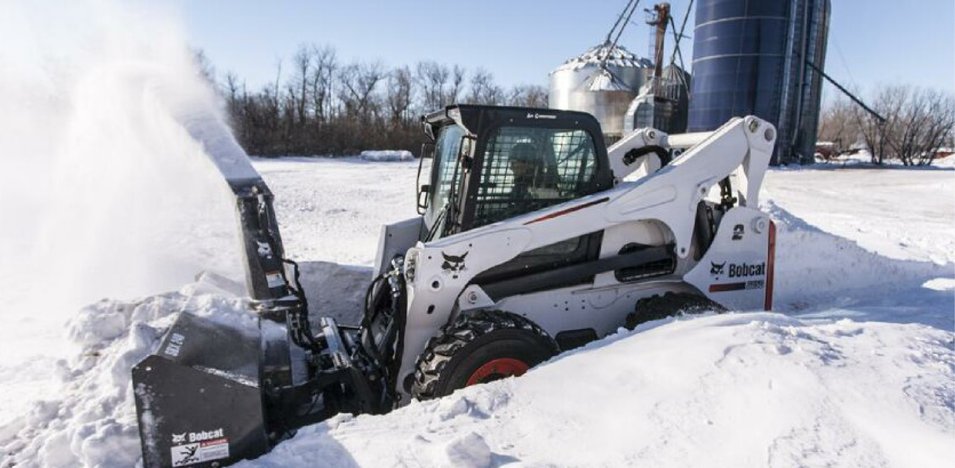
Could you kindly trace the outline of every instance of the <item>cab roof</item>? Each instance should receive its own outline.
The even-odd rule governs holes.
[[[452,124],[456,124],[464,128],[470,136],[475,136],[486,127],[498,125],[504,121],[532,126],[553,126],[565,128],[575,128],[588,127],[596,135],[601,135],[599,124],[592,115],[584,112],[541,108],[461,104],[447,106],[443,109],[422,116],[421,120],[425,127],[425,132],[433,139],[439,128]]]

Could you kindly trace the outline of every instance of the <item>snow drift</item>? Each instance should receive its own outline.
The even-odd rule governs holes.
[[[385,416],[342,416],[302,430],[296,437],[260,459],[240,466],[304,466],[320,461],[331,466],[669,466],[784,467],[809,466],[946,466],[955,456],[953,412],[955,368],[952,334],[922,325],[842,322],[815,324],[769,313],[749,313],[652,323],[633,333],[621,333],[579,351],[563,355],[521,377],[464,389],[439,401],[417,402]]]

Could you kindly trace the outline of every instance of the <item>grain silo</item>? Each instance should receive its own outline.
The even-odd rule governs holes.
[[[824,68],[830,5],[828,0],[702,0],[697,4],[693,54],[693,79],[690,96],[688,131],[712,131],[734,116],[754,114],[776,125],[778,132],[773,162],[785,164],[812,160],[815,143],[821,94],[821,78],[805,61],[810,62],[820,69]]]
[[[591,48],[579,56],[570,59],[550,73],[549,107],[557,109],[582,111],[593,114],[600,123],[604,134],[610,141],[620,138],[624,132],[624,116],[631,102],[637,95],[639,89],[652,73],[653,64],[649,59],[637,57],[622,46],[615,45],[608,40],[602,44]]]

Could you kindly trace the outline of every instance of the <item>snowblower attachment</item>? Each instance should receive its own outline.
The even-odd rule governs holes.
[[[269,446],[265,423],[259,364],[259,341],[256,335],[216,324],[184,312],[162,340],[158,352],[147,357],[132,370],[143,445],[144,462],[145,466],[183,466],[194,463],[231,460],[238,450],[265,451]]]
[[[249,319],[231,323],[182,312],[160,341],[158,348],[133,368],[132,376],[144,464],[147,468],[173,466],[220,466],[259,456],[300,427],[325,419],[341,411],[372,413],[389,404],[381,386],[370,387],[372,368],[362,365],[356,327],[340,327],[331,319],[322,319],[320,333],[313,334],[307,317],[307,304],[298,279],[297,264],[286,260],[268,187],[229,134],[211,133],[208,127],[190,127],[186,128],[200,141],[207,142],[207,152],[235,195],[237,218],[241,233],[247,287],[254,313]]]

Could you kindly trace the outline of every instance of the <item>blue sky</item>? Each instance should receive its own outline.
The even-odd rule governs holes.
[[[176,0],[191,44],[205,51],[219,71],[233,70],[251,86],[258,87],[275,78],[277,61],[290,59],[300,43],[334,45],[341,60],[380,60],[390,66],[429,60],[475,68],[480,67],[492,72],[500,85],[525,83],[546,85],[548,72],[568,58],[601,41],[627,0],[519,0],[441,1],[437,0],[347,1],[287,0],[259,1],[235,0]],[[951,0],[833,0],[826,71],[843,84],[866,92],[881,84],[908,83],[955,92],[955,3]],[[642,11],[637,11],[620,42],[638,55],[648,55],[651,37]],[[672,9],[679,22],[689,0],[672,0]],[[683,41],[688,66],[691,59],[692,40]],[[643,0],[639,9],[653,5],[653,0]],[[691,13],[687,31],[692,35],[693,17]],[[836,92],[827,85],[827,96]]]

